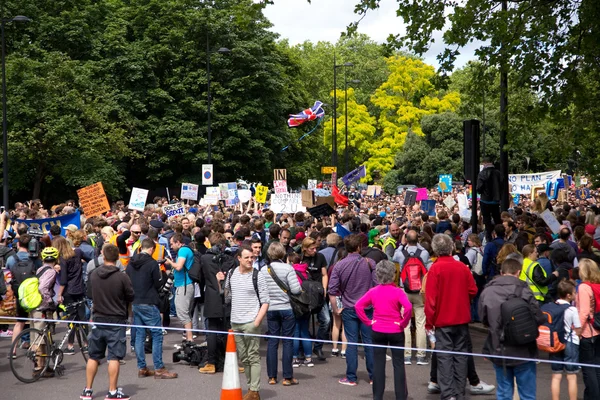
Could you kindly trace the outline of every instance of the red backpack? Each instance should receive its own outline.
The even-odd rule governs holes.
[[[595,284],[588,282],[583,282],[590,286],[593,292],[595,307],[594,311],[593,318],[589,321],[593,328],[600,331],[600,284]]]
[[[419,248],[414,254],[409,254],[407,250],[403,249],[404,261],[402,268],[400,279],[404,287],[405,293],[421,293],[423,277],[428,273],[420,257],[421,251]]]

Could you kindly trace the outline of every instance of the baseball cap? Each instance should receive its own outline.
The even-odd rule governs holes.
[[[77,231],[79,229],[76,225],[72,224],[68,224],[70,225],[67,225],[64,229],[68,231],[73,232]]]
[[[164,224],[162,221],[158,220],[152,220],[150,221],[150,225],[152,228],[159,229],[163,229],[164,225]]]

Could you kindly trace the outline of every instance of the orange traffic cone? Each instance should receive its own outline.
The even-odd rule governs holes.
[[[239,376],[237,354],[236,349],[235,338],[233,334],[233,330],[229,330],[226,348],[226,355],[225,360],[221,395],[220,400],[242,400],[242,391]]]

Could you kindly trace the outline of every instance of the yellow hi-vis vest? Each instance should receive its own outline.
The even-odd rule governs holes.
[[[122,265],[126,268],[130,260],[129,247],[126,254],[119,254],[119,258]],[[116,234],[110,238],[109,243],[114,245],[118,247],[117,243],[117,239],[118,235]]]
[[[396,250],[397,240],[390,235],[385,240],[382,246],[382,251],[385,252],[385,251],[388,246],[388,245],[392,245]]]
[[[519,279],[520,279],[526,282],[533,293],[537,301],[543,302],[548,291],[548,286],[539,287],[533,280],[533,272],[536,266],[540,265],[537,261],[533,261],[527,258],[524,258],[523,267],[520,274]],[[546,271],[540,266],[542,270],[545,278],[547,276]]]

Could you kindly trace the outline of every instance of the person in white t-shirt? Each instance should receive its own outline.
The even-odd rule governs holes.
[[[566,347],[563,351],[550,355],[551,361],[561,361],[571,363],[579,363],[579,336],[581,333],[581,324],[578,312],[575,306],[569,306],[564,313],[564,325],[565,343]],[[569,400],[577,400],[577,378],[576,374],[580,371],[580,367],[576,365],[551,363],[552,373],[552,379],[551,386],[552,400],[558,400],[560,397],[560,387],[562,379],[562,372],[565,371],[567,376]],[[555,302],[558,304],[572,304],[576,296],[575,283],[569,280],[562,280],[557,287],[557,292],[559,299]]]

